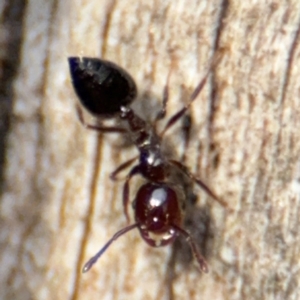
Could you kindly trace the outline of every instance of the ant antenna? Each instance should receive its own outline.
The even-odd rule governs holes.
[[[84,273],[88,272],[114,241],[116,241],[119,237],[123,235],[129,231],[139,226],[139,223],[135,223],[133,224],[128,226],[120,230],[116,233],[113,236],[94,256],[90,258],[88,262],[86,262],[82,270],[83,274]],[[182,228],[174,224],[172,226],[175,230],[176,232],[181,234],[185,237],[187,242],[189,243],[194,256],[199,264],[200,270],[205,273],[208,273],[209,270],[205,259],[201,254],[198,249],[194,241],[189,233]]]
[[[209,269],[207,263],[205,259],[201,254],[198,249],[195,243],[195,242],[189,233],[179,226],[173,225],[176,231],[183,235],[186,239],[187,242],[189,243],[192,250],[192,252],[196,259],[199,265],[201,271],[205,273],[208,273]]]
[[[86,263],[85,264],[82,270],[83,273],[85,273],[91,269],[91,268],[97,261],[112,243],[120,237],[129,231],[137,227],[139,225],[136,223],[131,225],[130,225],[120,230],[116,233],[113,236],[93,257]]]

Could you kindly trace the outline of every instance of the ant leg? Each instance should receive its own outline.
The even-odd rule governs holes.
[[[198,249],[195,243],[195,242],[189,233],[180,227],[173,225],[173,226],[177,232],[178,232],[185,236],[186,239],[189,243],[193,253],[198,263],[199,263],[200,269],[202,272],[207,273],[209,271],[207,263],[205,259],[201,254]]]
[[[200,82],[191,95],[189,103],[176,113],[170,118],[165,126],[164,130],[161,132],[160,137],[162,137],[170,127],[172,127],[185,113],[190,107],[194,100],[197,99],[198,96],[202,90],[207,80],[209,74],[211,70],[211,67],[207,72],[205,76]]]
[[[190,99],[189,103],[176,113],[170,118],[165,126],[164,130],[161,132],[160,137],[162,137],[170,127],[172,127],[185,113],[190,107],[194,100],[196,100],[199,95],[201,92],[205,84],[212,69],[219,63],[220,59],[220,57],[213,57],[209,65],[209,67],[204,77],[199,83],[194,90],[191,96],[190,95]]]
[[[141,166],[137,165],[133,167],[127,176],[124,184],[123,191],[123,205],[124,213],[128,224],[129,222],[130,224],[130,220],[128,212],[129,194],[129,183],[132,177],[137,174],[140,173],[140,167]]]
[[[177,167],[186,175],[198,185],[210,196],[215,200],[221,205],[226,208],[228,208],[228,204],[223,200],[218,197],[202,180],[198,178],[187,170],[186,166],[179,162],[174,160],[172,160],[168,161]]]
[[[84,273],[90,270],[91,268],[97,261],[112,243],[113,242],[126,233],[131,230],[137,227],[139,225],[136,223],[131,225],[130,225],[120,230],[116,233],[113,236],[95,255],[89,259],[89,261],[85,263],[84,268],[83,266],[82,272]]]
[[[81,108],[77,105],[76,106],[76,110],[78,117],[79,120],[84,127],[88,129],[93,130],[100,132],[107,133],[125,133],[126,131],[126,129],[119,127],[104,127],[96,125],[92,125],[85,122]]]
[[[139,156],[135,156],[135,157],[123,163],[114,171],[110,174],[110,179],[113,180],[117,180],[116,175],[117,177],[117,174],[121,172],[123,170],[130,166],[138,157]]]

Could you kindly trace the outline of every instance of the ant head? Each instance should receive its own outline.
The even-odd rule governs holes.
[[[134,201],[135,211],[135,218],[142,237],[150,246],[157,247],[166,245],[172,243],[179,233],[176,229],[181,226],[182,220],[182,212],[178,195],[178,193],[172,185],[165,183],[156,183],[150,182],[143,185],[139,190]]]
[[[179,234],[183,235],[189,243],[202,272],[208,272],[208,267],[206,261],[198,250],[196,245],[189,233],[181,227],[182,219],[182,212],[180,204],[179,190],[172,185],[167,183],[156,183],[150,182],[145,184],[140,188],[134,201],[136,223],[135,223],[123,228],[114,234],[112,238],[84,265],[83,272],[87,272],[91,268],[114,241],[134,228],[139,228],[142,237],[150,246],[155,247],[163,246],[172,243]]]
[[[122,68],[111,62],[95,58],[91,58],[85,57],[81,58],[77,57],[69,57],[68,59],[73,86],[83,107],[93,115],[97,117],[111,117],[120,112],[120,108],[123,106],[127,106],[135,99],[137,92],[136,84],[130,75]]]

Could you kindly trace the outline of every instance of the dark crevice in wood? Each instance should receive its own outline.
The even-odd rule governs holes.
[[[228,13],[229,7],[229,1],[227,0],[222,0],[221,5],[220,11],[217,18],[216,23],[216,29],[214,38],[212,46],[212,49],[213,57],[217,54],[220,47],[220,42],[222,33],[224,29],[223,21],[226,17]],[[218,94],[217,87],[217,82],[215,74],[215,70],[212,70],[210,81],[211,85],[210,96],[210,102],[209,117],[208,122],[209,138],[212,139],[213,127],[213,125],[215,117],[215,113],[217,105]],[[218,66],[216,64],[216,66],[214,68]]]
[[[1,81],[0,88],[0,194],[2,194],[3,186],[4,172],[6,163],[6,145],[8,133],[10,129],[11,122],[10,118],[12,110],[14,97],[13,86],[14,80],[18,73],[20,62],[23,28],[23,20],[26,9],[26,1],[18,0],[5,1],[7,2],[3,11],[3,21],[2,25],[3,31],[7,33],[6,36],[7,39],[1,45],[1,52],[5,54],[2,55],[0,63],[1,64],[0,83]]]
[[[105,14],[106,18],[103,25],[103,31],[101,39],[103,42],[101,50],[100,57],[106,57],[107,55],[107,43],[109,35],[109,31],[111,27],[112,16],[115,11],[116,1],[111,1],[107,9],[107,13]]]
[[[84,222],[82,238],[80,244],[78,254],[78,259],[76,265],[76,273],[74,281],[74,287],[72,291],[69,299],[76,300],[80,298],[80,293],[82,276],[82,269],[86,255],[86,249],[91,235],[94,218],[93,217],[95,213],[95,207],[97,196],[97,187],[99,183],[99,179],[101,172],[100,164],[99,163],[102,159],[102,136],[100,135],[97,140],[96,147],[95,155],[93,159],[93,163],[94,167],[92,177],[90,184],[89,193],[90,191],[89,198],[89,202]]]
[[[298,46],[299,42],[300,34],[300,18],[298,21],[297,31],[296,29],[295,34],[288,52],[287,58],[287,62],[283,80],[282,87],[282,92],[280,96],[279,102],[280,110],[280,120],[279,118],[280,126],[280,130],[278,133],[278,135],[276,143],[277,150],[274,157],[280,157],[280,148],[282,136],[283,132],[282,131],[283,125],[282,127],[282,122],[284,110],[284,107],[287,91],[291,77],[291,75],[293,68],[293,64],[295,59],[295,55],[297,54],[296,50]]]

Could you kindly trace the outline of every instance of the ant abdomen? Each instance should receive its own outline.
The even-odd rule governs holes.
[[[107,61],[96,58],[82,57],[68,57],[73,86],[82,105],[88,112],[97,117],[112,117],[119,113],[122,106],[128,106],[135,98],[137,94],[137,90],[136,85],[132,77],[124,69],[109,61]]]

